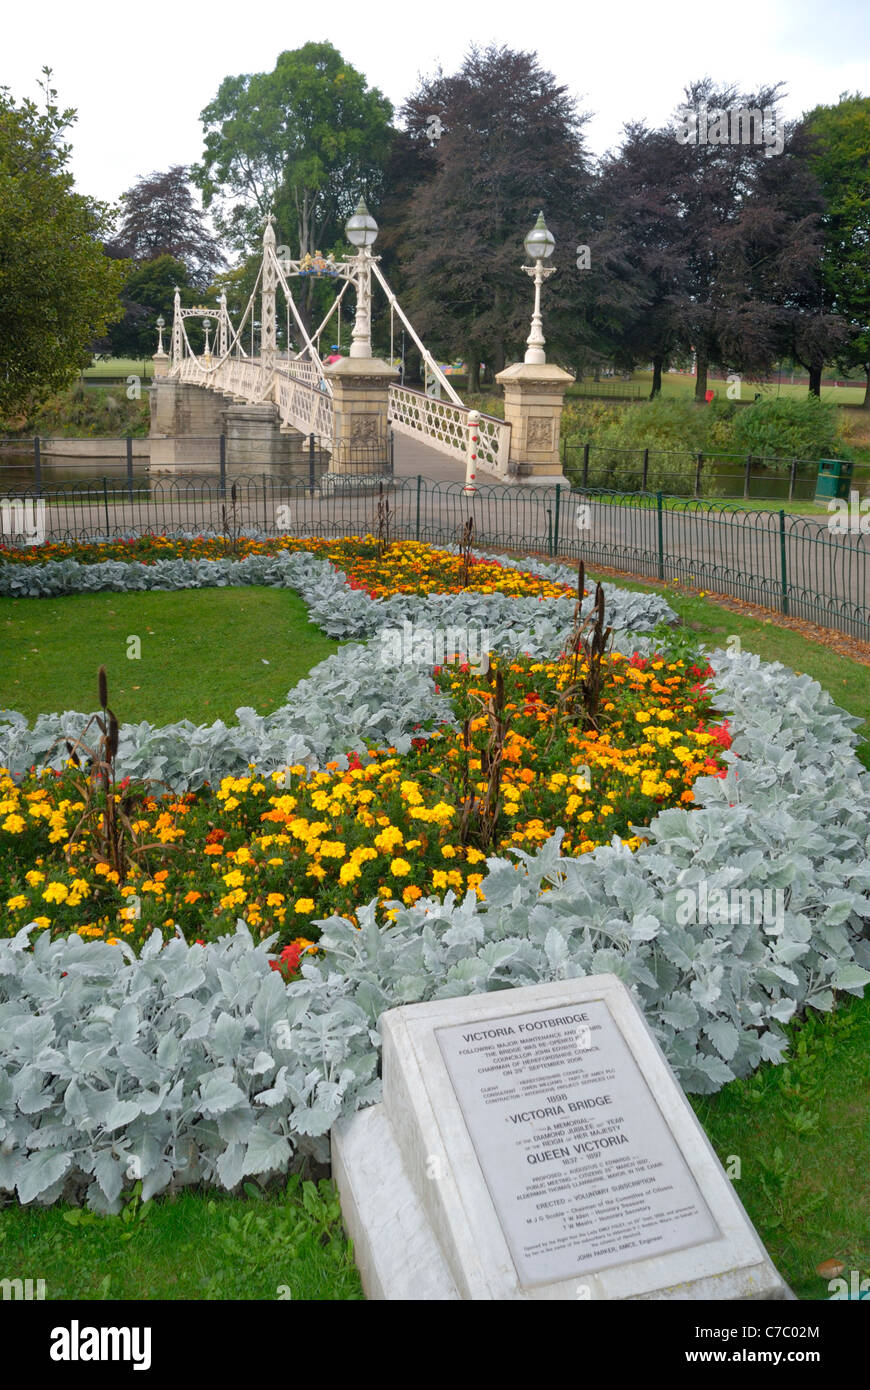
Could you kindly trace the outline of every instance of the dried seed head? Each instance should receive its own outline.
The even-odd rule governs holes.
[[[110,709],[109,714],[109,725],[107,745],[107,751],[109,759],[113,760],[116,756],[118,745],[119,727],[117,719],[114,713]]]
[[[101,666],[98,673],[99,693],[99,701],[102,708],[105,709],[108,703],[107,682],[107,677],[105,667]]]

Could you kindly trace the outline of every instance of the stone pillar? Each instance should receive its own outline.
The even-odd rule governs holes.
[[[575,377],[554,364],[515,363],[497,374],[496,379],[504,388],[505,418],[512,426],[510,468],[519,483],[569,484],[562,471],[560,457],[560,429],[564,392]]]
[[[227,466],[240,469],[262,470],[267,465],[274,477],[282,477],[294,482],[308,482],[310,475],[309,440],[295,429],[281,429],[276,405],[269,402],[256,404],[247,403],[230,405],[224,409]],[[319,478],[328,466],[328,457],[318,446],[315,450],[315,478]],[[280,466],[274,469],[270,465]]]
[[[204,464],[214,466],[220,462],[220,437],[224,428],[223,415],[225,404],[220,395],[205,388],[180,382],[175,378],[156,376],[149,390],[150,413],[151,467],[171,470],[180,465]]]
[[[166,376],[169,370],[170,359],[168,354],[164,351],[159,351],[152,356],[153,368],[153,377],[156,378]]]
[[[389,387],[397,379],[398,371],[378,358],[346,358],[325,367],[323,372],[332,384],[334,401],[334,441],[329,473],[346,475],[365,474],[376,476],[382,464],[385,473],[389,452],[388,395]]]

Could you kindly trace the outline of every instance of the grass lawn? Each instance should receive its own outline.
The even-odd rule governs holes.
[[[97,671],[102,664],[107,670],[110,703],[121,723],[147,721],[158,725],[187,718],[196,723],[235,722],[235,709],[250,705],[263,715],[278,707],[288,692],[313,666],[336,651],[338,646],[308,621],[307,607],[294,592],[268,587],[237,588],[74,595],[57,598],[0,599],[0,708],[16,709],[33,721],[38,714],[74,710],[89,713],[97,708]],[[141,659],[128,659],[131,635],[141,641]]]
[[[742,383],[742,400],[752,401],[757,392],[765,399],[784,397],[805,400],[808,389],[806,384],[777,383],[757,384],[745,377]],[[852,386],[838,387],[822,382],[820,397],[822,401],[832,402],[837,405],[862,405],[865,392],[865,383],[857,380]],[[696,378],[690,373],[667,372],[662,375],[662,398],[694,397]],[[723,378],[708,377],[708,389],[714,390],[717,399],[727,399],[728,382]],[[652,372],[634,372],[631,384],[640,384],[647,395],[652,387]],[[606,379],[606,384],[614,379]]]
[[[692,1098],[694,1110],[725,1167],[733,1156],[740,1160],[740,1178],[735,1177],[735,1188],[777,1268],[800,1299],[829,1299],[828,1282],[816,1273],[817,1265],[834,1257],[844,1264],[847,1283],[852,1269],[862,1278],[870,1277],[870,1189],[864,1177],[870,1158],[870,999],[846,997],[833,1015],[811,1014],[805,1023],[788,1028],[793,1040],[785,1065],[765,1065],[750,1078],[730,1083],[714,1096]]]
[[[97,379],[105,377],[120,377],[133,374],[149,378],[153,377],[153,363],[150,357],[136,359],[122,358],[96,361],[82,372],[82,376],[88,379]]]
[[[811,516],[826,524],[833,513],[828,510],[826,502],[817,503],[812,500],[796,500],[764,498],[722,497],[702,497],[695,502],[692,498],[663,495],[663,509],[689,511],[696,509],[704,513],[709,507],[718,511],[747,512],[764,510]],[[593,500],[602,504],[615,506],[626,505],[624,498],[637,495],[626,492],[616,493],[599,492],[593,487],[582,489],[581,476],[575,469],[571,486],[579,493],[590,496]],[[647,506],[654,509],[657,505],[655,494],[647,494]],[[94,501],[102,504],[102,494]],[[628,502],[629,506],[637,506],[637,502]]]
[[[234,1198],[219,1192],[188,1192],[144,1204],[133,1194],[119,1217],[100,1217],[76,1207],[24,1208],[16,1204],[0,1209],[0,1260],[5,1278],[45,1279],[45,1299],[68,1300],[350,1300],[363,1298],[351,1248],[340,1225],[338,1203],[329,1184],[303,1183],[295,1174],[285,1188],[265,1195],[255,1183],[245,1183],[245,1195]]]

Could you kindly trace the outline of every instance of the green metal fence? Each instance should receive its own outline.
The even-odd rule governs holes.
[[[473,515],[479,545],[584,562],[659,581],[677,581],[752,602],[870,641],[870,535],[860,529],[868,518],[851,514],[840,532],[824,521],[777,511],[747,510],[650,493],[578,490],[557,486],[482,486],[470,497],[459,483],[437,483],[418,476],[384,482],[325,475],[315,482],[284,478],[278,468],[269,473],[175,477],[170,480],[110,478],[91,483],[17,494],[41,503],[45,541],[134,537],[143,534],[225,534],[246,529],[263,533],[332,537],[376,532],[379,497],[388,501],[391,537],[454,544],[469,515]],[[16,537],[0,534],[0,542],[14,546]],[[9,526],[8,511],[0,514],[0,527]],[[15,550],[5,549],[0,558],[15,559]]]
[[[734,498],[778,501],[782,503],[810,501],[814,498],[820,460],[752,455],[694,452],[688,449],[667,451],[640,447],[624,448],[592,443],[572,443],[562,439],[563,471],[577,487],[639,492],[662,491],[670,496],[710,500]],[[870,465],[857,464],[852,471],[853,486],[860,493],[870,493]]]

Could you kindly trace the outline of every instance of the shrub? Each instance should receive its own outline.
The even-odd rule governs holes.
[[[842,457],[843,442],[838,431],[834,406],[811,396],[805,399],[779,398],[761,401],[737,413],[733,425],[734,447],[741,453],[782,460],[784,469],[792,457],[813,461],[826,457]]]

